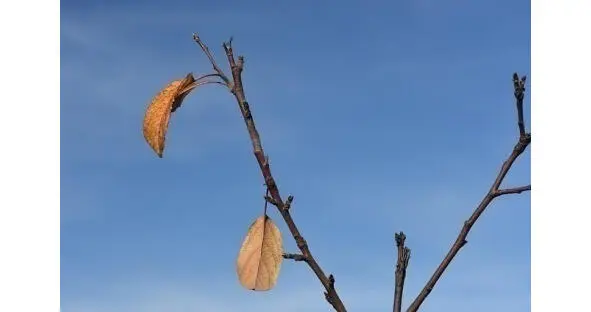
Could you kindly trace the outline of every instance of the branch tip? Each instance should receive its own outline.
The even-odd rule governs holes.
[[[325,299],[328,303],[334,306],[333,300],[332,299],[328,292],[325,291],[324,293]]]
[[[406,238],[406,235],[402,232],[400,232],[395,234],[395,239],[397,247],[404,246]]]
[[[395,278],[395,288],[394,297],[393,312],[401,312],[402,302],[402,298],[404,287],[406,272],[410,258],[410,248],[405,246],[406,235],[402,232],[398,232],[400,233],[395,233],[395,238],[397,247],[398,255],[396,263]]]

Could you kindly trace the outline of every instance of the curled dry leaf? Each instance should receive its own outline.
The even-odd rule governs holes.
[[[195,79],[190,72],[185,78],[173,81],[158,93],[152,100],[146,111],[143,124],[143,134],[147,142],[157,154],[161,158],[163,153],[166,134],[168,127],[171,113],[175,111],[182,103],[184,99],[196,86]]]
[[[260,217],[251,225],[240,250],[237,261],[237,272],[241,285],[246,288],[252,290],[263,291],[270,290],[276,283],[279,273],[282,260],[282,255],[283,251],[281,234],[278,228],[269,217],[265,215]]]

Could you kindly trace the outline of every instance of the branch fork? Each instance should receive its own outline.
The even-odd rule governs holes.
[[[523,112],[523,103],[525,90],[526,76],[519,78],[518,74],[514,72],[513,77],[514,95],[516,100],[517,120],[519,135],[511,154],[503,163],[501,169],[488,192],[469,218],[464,224],[454,243],[431,277],[421,291],[410,305],[406,311],[409,312],[417,312],[443,274],[463,246],[467,245],[467,237],[472,227],[494,199],[503,195],[518,194],[531,190],[531,185],[527,185],[511,188],[500,189],[501,184],[517,158],[524,152],[531,142],[531,133],[526,133]],[[396,240],[398,248],[398,258],[396,272],[396,283],[393,310],[395,312],[401,312],[401,300],[406,269],[410,255],[410,250],[404,246],[405,237],[402,232],[396,235]]]
[[[232,38],[222,44],[232,75],[230,80],[216,62],[208,47],[197,34],[193,34],[194,41],[199,45],[211,64],[214,72],[197,78],[195,84],[208,84],[213,83],[225,85],[234,96],[240,110],[251,140],[253,151],[268,191],[264,200],[276,207],[287,225],[301,253],[283,253],[283,258],[306,263],[317,277],[325,289],[324,293],[326,301],[338,312],[346,312],[346,309],[335,288],[335,279],[332,274],[326,275],[312,254],[306,241],[301,234],[291,215],[290,210],[294,197],[290,194],[284,202],[272,174],[268,158],[265,155],[261,141],[249,104],[246,99],[241,76],[245,61],[243,56],[235,58],[232,46]],[[516,100],[517,120],[519,136],[511,154],[503,164],[492,186],[469,218],[465,222],[456,240],[429,280],[408,308],[406,312],[417,312],[440,278],[462,247],[468,243],[466,239],[472,227],[492,201],[496,198],[504,195],[517,194],[531,190],[531,185],[500,189],[502,182],[516,160],[531,143],[531,134],[526,132],[523,114],[523,102],[525,90],[526,76],[520,78],[516,72],[513,76],[514,95]],[[395,235],[398,256],[395,273],[396,278],[393,312],[400,312],[402,308],[402,298],[406,274],[411,254],[411,249],[405,246],[406,236],[402,231]]]

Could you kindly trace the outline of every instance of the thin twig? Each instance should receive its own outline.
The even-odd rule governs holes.
[[[530,189],[530,186],[515,189],[499,190],[501,184],[517,158],[524,152],[531,142],[531,134],[525,132],[523,120],[523,102],[526,76],[519,79],[516,73],[513,76],[515,96],[517,104],[518,122],[520,134],[517,142],[508,158],[503,164],[493,184],[485,196],[472,214],[469,219],[465,221],[461,231],[447,254],[417,297],[411,304],[406,312],[416,312],[431,292],[442,275],[462,247],[468,243],[466,239],[472,227],[492,201],[497,197],[503,195],[526,191]]]
[[[290,259],[296,261],[306,261],[306,257],[301,254],[284,253],[283,256],[284,259]]]
[[[495,192],[495,197],[510,194],[519,194],[526,191],[531,191],[531,184],[529,185],[519,187],[503,189],[501,189]]]
[[[411,254],[411,250],[405,246],[405,241],[406,237],[404,233],[400,232],[395,234],[395,239],[397,247],[398,253],[395,275],[395,292],[394,297],[393,312],[400,312],[402,308],[402,298],[406,274],[406,272],[409,262]]]
[[[219,73],[215,72],[217,73],[213,73],[205,74],[201,75],[194,79],[197,81],[199,81],[205,79],[215,77],[219,78],[223,80],[222,76]]]
[[[525,93],[525,88],[526,76],[524,76],[520,79],[517,73],[514,73],[513,76],[514,89],[514,93],[516,100],[516,104],[518,119],[518,125],[520,133],[520,138],[526,135],[524,122],[523,109],[523,101]]]
[[[224,49],[231,69],[233,83],[230,82],[216,64],[208,48],[197,35],[194,35],[194,39],[201,47],[211,62],[214,69],[227,83],[238,104],[249,134],[253,149],[253,152],[259,166],[266,185],[269,191],[271,201],[267,200],[276,206],[287,225],[302,254],[288,258],[298,261],[304,261],[312,270],[325,288],[325,298],[333,307],[337,312],[346,312],[346,308],[338,295],[334,286],[335,280],[332,274],[327,277],[323,270],[313,256],[306,241],[300,233],[290,213],[290,207],[293,197],[291,196],[284,202],[281,196],[275,180],[272,175],[269,163],[265,156],[260,137],[257,129],[248,103],[244,91],[241,74],[243,70],[244,62],[244,58],[240,55],[236,61],[232,48],[231,40],[223,44]]]
[[[228,86],[230,86],[230,81],[224,73],[217,64],[214,58],[209,49],[203,42],[200,38],[197,33],[193,33],[193,38],[195,42],[199,45],[208,58],[213,67],[214,70],[225,83]]]

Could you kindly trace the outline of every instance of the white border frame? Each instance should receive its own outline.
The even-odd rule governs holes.
[[[0,311],[56,311],[59,306],[59,49],[59,1],[6,2],[0,11],[1,32],[4,46],[1,50],[0,69],[2,92],[0,131],[2,138],[0,166],[1,191],[0,226]],[[532,311],[583,311],[589,306],[587,278],[591,278],[589,248],[590,206],[586,196],[591,185],[588,181],[591,161],[589,123],[591,102],[586,91],[591,89],[590,68],[591,46],[588,38],[590,3],[586,1],[551,1],[534,0],[532,4],[532,68],[530,89],[532,98],[532,186]]]
[[[532,311],[589,311],[589,298],[590,258],[589,212],[591,206],[585,197],[590,191],[591,185],[589,181],[591,154],[588,147],[591,141],[589,129],[591,114],[589,113],[591,80],[589,32],[583,29],[589,29],[590,9],[589,1],[551,1],[533,0],[532,5],[532,68],[530,89],[532,98],[532,279]]]
[[[60,296],[60,248],[59,206],[60,194],[60,111],[59,107],[60,69],[60,5],[59,1],[15,1],[3,2],[0,11],[0,30],[3,46],[0,50],[1,103],[0,118],[1,149],[0,154],[0,243],[0,311],[58,311]]]

